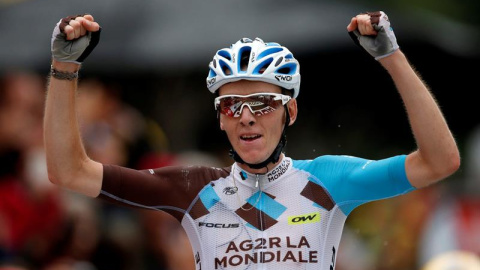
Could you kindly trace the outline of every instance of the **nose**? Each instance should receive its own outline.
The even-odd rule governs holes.
[[[252,126],[256,123],[256,119],[254,114],[251,111],[249,107],[250,106],[245,106],[245,104],[244,104],[241,109],[242,109],[240,115],[240,124],[244,126]]]

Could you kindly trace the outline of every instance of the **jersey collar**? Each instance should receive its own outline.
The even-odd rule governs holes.
[[[232,170],[233,176],[236,180],[237,183],[241,183],[248,186],[252,187],[256,187],[261,186],[262,188],[269,185],[274,183],[280,179],[282,175],[284,175],[292,165],[292,160],[288,157],[283,157],[282,161],[268,172],[264,174],[256,174],[250,173],[242,169],[236,162],[232,166]]]

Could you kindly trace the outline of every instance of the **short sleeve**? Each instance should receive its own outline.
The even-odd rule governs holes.
[[[308,171],[314,175],[316,180],[327,189],[330,195],[343,212],[348,215],[355,207],[368,202],[388,198],[407,193],[415,189],[410,183],[407,178],[405,168],[405,163],[406,155],[401,155],[379,160],[371,160],[348,156],[322,156],[310,162],[304,169]]]

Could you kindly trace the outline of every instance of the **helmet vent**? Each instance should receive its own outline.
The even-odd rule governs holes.
[[[283,66],[276,71],[276,73],[287,75],[291,75],[295,74],[297,66],[294,64],[288,64]]]
[[[211,68],[209,71],[208,77],[211,78],[217,76],[217,75]]]
[[[219,62],[221,69],[225,75],[232,75],[233,73],[231,69],[224,61],[220,60]]]
[[[265,60],[260,64],[258,65],[257,66],[253,72],[253,74],[263,74],[265,70],[269,67],[273,60],[273,58],[269,58]]]
[[[276,67],[283,61],[283,57],[281,57],[276,61],[275,66]]]
[[[220,50],[219,52],[218,50],[218,55],[219,55],[229,60],[230,61],[231,61],[231,57],[230,53],[224,50]]]
[[[283,48],[279,47],[272,47],[274,48],[269,48],[265,50],[258,55],[257,60],[258,60],[266,56],[279,52],[283,51]]]
[[[248,68],[249,61],[250,59],[251,47],[247,46],[246,47],[242,47],[239,51],[239,55],[238,53],[239,59],[239,71],[244,72],[246,72]]]
[[[275,42],[268,42],[264,45],[269,46],[280,46],[280,44]]]

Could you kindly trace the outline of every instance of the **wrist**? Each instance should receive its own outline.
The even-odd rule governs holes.
[[[55,71],[65,72],[76,73],[80,69],[81,65],[76,63],[68,62],[61,62],[54,59],[52,61],[51,68],[57,70]]]
[[[50,72],[51,78],[56,78],[54,79],[61,80],[72,81],[78,79],[78,71],[80,68],[80,64],[68,62],[61,62],[54,59],[52,61],[51,68]]]
[[[378,60],[381,64],[384,67],[388,70],[394,67],[399,64],[404,62],[407,59],[401,50],[396,50],[396,51],[389,55],[385,57]]]

